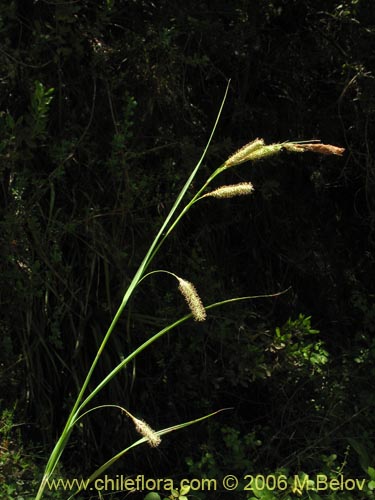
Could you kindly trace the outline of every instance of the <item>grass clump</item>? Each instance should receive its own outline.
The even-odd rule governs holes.
[[[89,404],[100,391],[141,352],[174,328],[192,318],[199,322],[205,321],[209,309],[231,302],[241,300],[247,300],[254,297],[237,297],[206,305],[199,296],[194,285],[187,280],[179,277],[172,272],[156,270],[148,272],[149,268],[164,242],[175,228],[183,216],[199,201],[206,197],[226,198],[251,194],[254,188],[250,182],[230,186],[223,185],[209,192],[205,192],[214,179],[227,169],[243,163],[261,160],[279,154],[285,150],[298,153],[307,151],[336,154],[339,148],[327,145],[321,145],[319,141],[298,143],[294,142],[287,142],[267,145],[263,139],[256,139],[231,156],[209,176],[207,180],[191,199],[184,204],[187,193],[202,163],[214,133],[225,101],[225,96],[208,142],[200,159],[181,190],[148,250],[125,293],[111,324],[104,336],[70,413],[65,426],[50,456],[35,499],[41,500],[51,477],[55,471],[72,432],[78,421],[88,413],[99,409],[114,406],[108,405],[94,407],[87,410]],[[179,290],[187,302],[190,313],[163,328],[152,336],[114,367],[107,376],[92,389],[88,391],[89,383],[109,339],[114,332],[116,324],[139,285],[151,274],[158,272],[166,272],[174,276],[178,280]],[[146,442],[155,447],[159,444],[162,435],[198,422],[213,415],[213,413],[188,422],[180,423],[172,427],[155,431],[141,419],[133,417],[128,410],[118,407],[132,420],[138,432],[143,437],[122,450],[95,471],[89,478],[89,482],[95,479],[129,450],[134,447]]]

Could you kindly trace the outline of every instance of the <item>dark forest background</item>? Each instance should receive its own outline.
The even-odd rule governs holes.
[[[189,322],[142,354],[127,372],[121,373],[93,403],[123,405],[158,430],[225,407],[233,408],[210,420],[165,437],[159,448],[140,447],[110,471],[159,477],[221,477],[226,474],[322,472],[370,479],[368,466],[374,467],[375,292],[374,288],[375,186],[375,3],[363,0],[186,1],[41,1],[3,1],[0,10],[0,130],[0,292],[1,308],[0,331],[0,492],[8,499],[31,493],[104,334],[138,265],[206,144],[229,79],[231,83],[221,120],[192,192],[234,151],[257,136],[271,142],[312,139],[347,148],[343,158],[288,154],[229,170],[219,182],[252,181],[256,190],[250,198],[205,201],[191,210],[155,261],[154,268],[167,269],[192,281],[206,304],[226,298],[289,291],[279,297],[237,303],[213,310],[204,324]],[[154,275],[139,289],[111,339],[93,381],[98,380],[145,339],[187,311],[169,276]],[[106,409],[91,414],[73,435],[62,459],[62,475],[87,474],[135,438],[134,430],[118,411]],[[327,498],[363,498],[349,494]]]

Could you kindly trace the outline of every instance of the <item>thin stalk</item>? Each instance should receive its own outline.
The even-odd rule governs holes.
[[[215,170],[215,171],[207,180],[204,184],[185,207],[182,210],[170,226],[167,231],[163,236],[161,240],[158,244],[153,252],[150,257],[150,261],[152,261],[154,257],[166,239],[176,226],[181,219],[188,211],[192,206],[195,203],[201,198],[200,194],[201,195],[214,178],[222,172],[226,168],[223,164]]]
[[[142,438],[133,443],[129,446],[118,453],[101,466],[86,480],[85,484],[84,489],[97,478],[107,469],[112,465],[131,449],[143,443],[147,442],[147,438],[143,437]],[[155,432],[156,436],[162,436],[166,434],[189,426],[198,423],[216,415],[223,411],[227,411],[233,408],[224,408],[216,411],[193,420],[175,425]],[[72,499],[76,495],[84,488],[81,487],[68,498],[68,500]]]

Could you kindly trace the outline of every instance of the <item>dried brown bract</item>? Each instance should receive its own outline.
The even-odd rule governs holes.
[[[320,154],[329,155],[335,155],[342,156],[346,149],[328,144],[316,143],[296,143],[290,142],[292,143],[285,143],[284,146],[286,150],[297,152],[303,152],[308,151]]]

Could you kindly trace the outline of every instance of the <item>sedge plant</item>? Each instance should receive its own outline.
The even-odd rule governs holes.
[[[201,157],[180,192],[148,250],[125,293],[121,303],[99,347],[61,433],[49,457],[35,500],[41,500],[51,477],[57,466],[71,434],[76,425],[89,412],[101,410],[103,405],[87,409],[88,405],[103,388],[140,353],[164,335],[191,318],[200,322],[205,320],[210,309],[235,301],[276,296],[283,292],[270,295],[239,297],[224,300],[204,306],[202,301],[194,285],[186,279],[166,270],[147,271],[164,242],[175,228],[181,219],[197,202],[206,198],[227,198],[250,195],[255,190],[251,182],[242,182],[238,184],[221,186],[212,190],[208,189],[213,180],[224,171],[244,162],[254,162],[279,154],[284,150],[296,153],[308,151],[324,154],[342,155],[344,150],[338,147],[321,143],[317,140],[312,141],[286,142],[267,145],[263,139],[256,139],[246,145],[232,155],[210,175],[204,184],[188,202],[184,204],[187,192],[201,166],[219,121],[229,87],[229,83],[208,141]],[[123,313],[135,290],[146,277],[157,272],[167,273],[177,280],[179,290],[190,309],[190,313],[166,326],[147,340],[113,368],[96,387],[88,391],[88,385],[109,339],[114,332],[116,324]],[[122,450],[95,471],[87,480],[87,484],[99,476],[129,450],[145,442],[152,446],[158,446],[163,435],[201,421],[216,414],[217,412],[155,432],[146,422],[133,416],[128,409],[113,405],[105,405],[104,407],[116,407],[126,415],[142,437]]]

